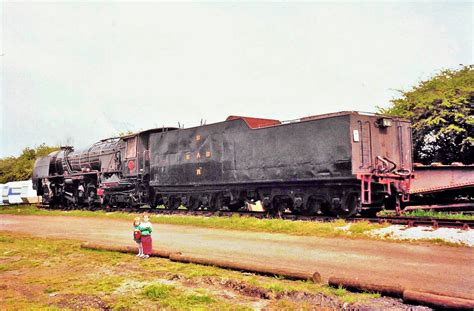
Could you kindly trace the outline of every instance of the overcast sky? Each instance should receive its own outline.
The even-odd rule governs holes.
[[[25,146],[36,146],[44,142],[50,145],[72,143],[77,147],[86,147],[97,140],[125,131],[183,124],[187,127],[198,125],[203,118],[209,123],[222,121],[229,115],[244,115],[286,120],[316,114],[346,110],[375,111],[377,106],[387,106],[390,99],[398,94],[393,89],[407,89],[421,79],[427,78],[442,68],[457,68],[459,64],[472,64],[473,2],[448,1],[444,2],[387,2],[239,3],[102,3],[98,2],[68,3],[2,3],[0,135],[0,157],[19,154]]]

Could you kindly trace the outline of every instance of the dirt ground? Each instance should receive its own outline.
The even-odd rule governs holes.
[[[369,282],[387,284],[399,284],[407,288],[427,291],[474,299],[474,270],[473,266],[474,252],[473,248],[400,243],[366,240],[356,240],[337,238],[323,238],[292,236],[288,235],[199,228],[189,226],[163,225],[154,225],[154,248],[180,252],[197,256],[231,260],[265,266],[285,267],[298,272],[311,272],[318,271],[325,280],[331,276],[357,278]],[[0,231],[20,232],[43,237],[53,237],[123,245],[133,245],[131,224],[126,221],[113,219],[54,216],[26,216],[0,215]]]
[[[405,304],[399,299],[384,297],[371,293],[351,293],[341,288],[331,288],[327,286],[304,281],[292,281],[278,278],[222,269],[216,267],[174,262],[161,258],[138,259],[132,254],[84,249],[80,247],[81,241],[37,237],[0,231],[0,310],[147,310],[240,310],[355,310],[428,311],[430,308]]]

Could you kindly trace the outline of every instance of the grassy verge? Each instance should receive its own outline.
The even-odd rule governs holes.
[[[356,239],[364,239],[381,240],[394,243],[409,243],[414,244],[425,243],[449,246],[463,246],[462,244],[447,241],[440,239],[394,239],[389,235],[371,235],[372,230],[391,226],[388,224],[379,224],[364,222],[347,223],[343,220],[339,220],[332,222],[324,222],[295,221],[276,219],[259,219],[251,217],[242,217],[238,216],[228,217],[208,217],[173,215],[151,215],[151,219],[152,223],[161,224],[169,224],[221,229],[246,231],[270,233],[278,233],[301,236],[332,237]],[[13,207],[0,207],[0,214],[25,215],[54,216],[97,217],[111,219],[123,219],[131,222],[139,214],[116,212],[94,211],[81,211],[77,210],[69,211],[39,209],[31,205],[20,205]]]
[[[404,216],[413,217],[424,217],[442,219],[455,219],[470,220],[474,220],[474,215],[465,215],[461,213],[453,213],[441,212],[430,210],[416,210],[408,212],[407,212],[403,214]]]
[[[337,289],[308,282],[283,280],[276,278],[241,273],[213,267],[179,263],[159,258],[139,259],[133,255],[104,251],[82,250],[78,241],[36,238],[0,232],[0,304],[3,309],[102,309],[109,308],[117,310],[162,308],[179,310],[191,309],[245,310],[259,308],[275,309],[288,308],[294,309],[339,308],[345,303],[357,308],[369,303],[380,295],[365,293],[351,293],[341,288]],[[315,305],[313,301],[318,301],[319,305]]]
[[[242,217],[238,216],[226,217],[174,216],[176,215],[152,215],[150,220],[154,223],[164,224],[187,225],[210,228],[277,233],[305,236],[334,237],[367,238],[366,232],[370,230],[386,227],[388,225],[382,224],[374,224],[366,222],[360,222],[354,223],[350,226],[343,220],[322,223],[318,222],[298,221],[275,219],[259,219],[251,217]],[[8,207],[0,208],[0,214],[31,215],[66,216],[95,217],[102,217],[120,219],[126,219],[132,221],[136,214],[114,212],[94,211],[56,211],[39,209],[34,206],[22,205],[15,207]],[[346,230],[340,229],[347,226]]]
[[[467,215],[460,213],[442,212],[431,210],[415,210],[411,211],[403,212],[402,216],[411,217],[424,217],[428,218],[447,219],[473,220],[474,220],[474,215]],[[377,215],[382,216],[394,216],[397,214],[393,211],[382,211]]]

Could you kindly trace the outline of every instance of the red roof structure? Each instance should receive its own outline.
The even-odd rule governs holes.
[[[281,124],[280,120],[269,119],[255,118],[251,117],[235,116],[230,116],[225,120],[227,121],[239,119],[243,119],[250,128],[254,129],[264,127],[273,126]]]

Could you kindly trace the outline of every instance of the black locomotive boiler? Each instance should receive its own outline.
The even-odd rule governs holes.
[[[127,136],[104,140],[83,151],[75,151],[69,146],[36,161],[33,176],[35,186],[48,204],[97,206],[106,207],[126,205],[149,205],[154,208],[160,204],[169,209],[176,209],[182,205],[191,210],[204,209],[213,211],[223,209],[238,210],[250,202],[260,201],[266,212],[279,213],[288,210],[294,213],[309,215],[320,213],[348,217],[360,212],[374,212],[384,208],[398,208],[401,201],[407,201],[412,165],[411,123],[402,119],[358,112],[340,112],[330,114],[307,117],[287,122],[265,119],[232,116],[223,122],[185,129],[169,128],[153,129]]]

